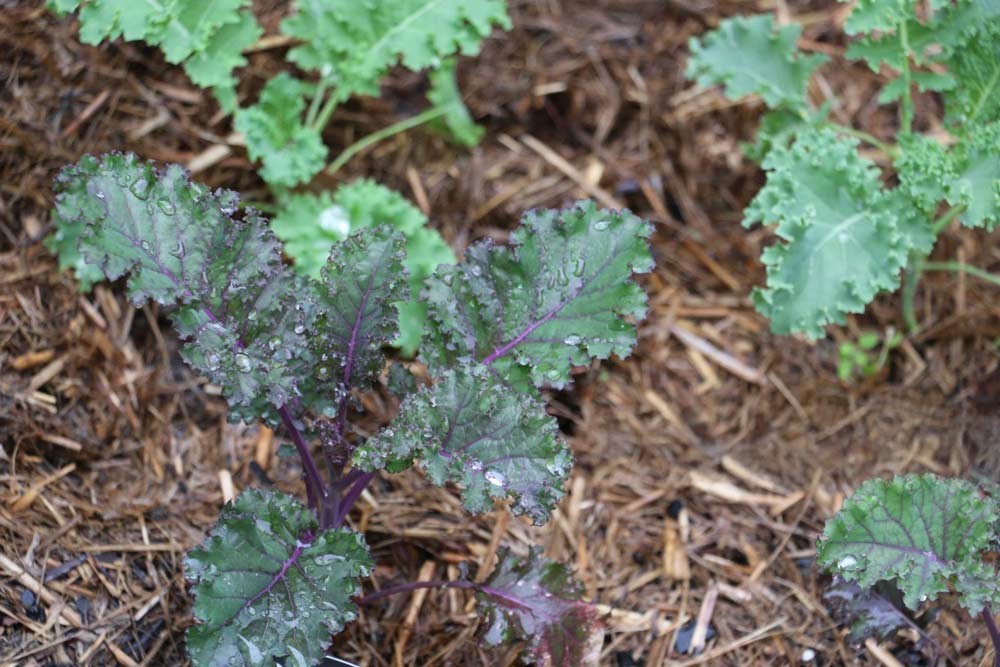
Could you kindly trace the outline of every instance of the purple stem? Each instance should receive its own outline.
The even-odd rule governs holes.
[[[495,598],[503,605],[525,611],[531,611],[531,607],[520,600],[494,588],[478,583],[462,580],[452,581],[440,580],[420,581],[410,582],[386,588],[357,599],[358,604],[367,604],[397,594],[405,593],[420,589],[431,588],[454,588],[475,590]]]
[[[994,649],[994,667],[1000,667],[1000,630],[997,625],[990,607],[988,605],[983,608],[980,614],[987,626]]]
[[[328,495],[321,478],[314,459],[306,442],[296,426],[287,406],[281,406],[278,411],[283,423],[291,438],[300,456],[304,470],[307,495],[309,506],[317,510],[320,514],[320,520],[322,525],[324,509],[319,503],[320,499],[325,499]]]
[[[359,474],[355,483],[343,496],[339,509],[335,517],[333,517],[332,527],[338,527],[342,525],[354,505],[374,476],[374,472],[365,472]]]

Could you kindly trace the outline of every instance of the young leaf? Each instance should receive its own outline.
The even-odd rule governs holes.
[[[263,219],[250,210],[241,221],[232,218],[239,201],[235,194],[224,190],[211,193],[207,187],[189,182],[185,170],[173,164],[162,172],[130,155],[108,154],[99,160],[88,156],[62,172],[56,182],[58,215],[80,230],[79,245],[85,259],[111,281],[129,273],[128,292],[133,303],[140,304],[149,299],[179,307],[172,315],[181,336],[190,340],[181,351],[186,360],[221,386],[234,409],[230,416],[249,419],[266,413],[270,405],[282,405],[297,393],[297,377],[304,374],[298,364],[309,364],[309,360],[295,353],[305,348],[304,312],[296,307],[296,295],[306,296],[282,261],[279,246]]]
[[[285,244],[285,252],[295,260],[295,269],[317,279],[333,244],[344,239],[351,231],[386,223],[406,236],[406,258],[404,264],[410,275],[410,298],[399,302],[399,336],[394,342],[409,357],[415,353],[423,333],[427,307],[419,301],[419,292],[424,279],[440,264],[455,263],[454,253],[437,231],[427,227],[427,220],[423,213],[400,194],[371,180],[362,179],[341,186],[334,192],[294,194],[286,198],[279,213],[272,222],[272,229]]]
[[[434,124],[446,132],[458,144],[469,147],[478,145],[485,130],[475,123],[463,101],[456,81],[456,60],[450,57],[438,68],[429,73],[431,87],[427,95],[430,102],[445,114]]]
[[[195,597],[194,614],[199,624],[191,627],[187,634],[188,651],[194,667],[265,666],[282,659],[282,664],[308,667],[320,663],[331,636],[357,617],[352,598],[361,592],[359,578],[370,575],[373,564],[362,536],[346,528],[320,531],[314,514],[293,498],[281,493],[251,489],[223,508],[220,519],[202,545],[190,551],[185,560],[185,573]]]
[[[499,551],[497,565],[490,577],[478,588],[477,597],[484,610],[483,641],[493,646],[512,641],[524,641],[528,643],[530,657],[536,664],[551,667],[596,667],[599,662],[604,633],[595,608],[580,599],[583,592],[566,567],[541,557],[541,549],[532,548],[526,558],[515,557],[506,549]]]
[[[866,481],[827,524],[817,547],[817,559],[820,566],[858,584],[866,590],[879,581],[894,581],[903,594],[905,604],[912,609],[953,587],[959,595],[961,603],[972,613],[978,613],[984,605],[997,598],[996,572],[981,560],[984,552],[990,549],[998,518],[998,507],[993,499],[983,497],[972,483],[957,479],[945,480],[929,474],[900,476],[890,481],[875,479]]]
[[[864,590],[853,582],[835,576],[834,583],[822,595],[835,621],[849,626],[848,641],[854,644],[860,644],[866,639],[872,637],[882,640],[889,638],[902,628],[917,627],[915,622],[909,618],[902,607],[902,600],[898,590],[882,582],[870,590]],[[890,587],[889,591],[879,590]]]
[[[635,327],[623,317],[643,318],[647,299],[642,289],[630,280],[632,274],[649,271],[653,266],[645,238],[652,232],[648,223],[626,211],[617,212],[597,209],[593,202],[584,202],[563,211],[537,210],[526,213],[520,228],[510,236],[512,249],[494,246],[491,240],[482,241],[467,249],[464,264],[440,267],[427,281],[424,296],[428,304],[428,330],[421,350],[435,375],[459,363],[481,361],[489,364],[506,378],[527,373],[536,386],[564,387],[569,381],[571,366],[589,363],[592,358],[627,355],[635,341]]]
[[[949,184],[946,199],[953,206],[960,205],[966,207],[960,218],[967,227],[982,227],[991,230],[1000,224],[1000,121],[980,128],[955,147],[956,174],[954,180]]]
[[[725,85],[725,96],[735,100],[750,94],[758,94],[768,106],[773,108],[784,107],[795,110],[806,111],[806,89],[810,76],[827,58],[820,54],[803,54],[798,51],[796,43],[801,31],[801,26],[794,24],[778,27],[770,14],[748,17],[737,17],[723,20],[717,29],[701,37],[689,40],[690,57],[686,73],[687,78],[697,79],[700,86]]]
[[[447,371],[432,388],[421,390],[405,399],[394,422],[357,449],[354,463],[367,470],[389,467],[397,468],[417,457],[433,483],[442,485],[450,481],[463,485],[462,497],[466,508],[477,514],[491,510],[494,498],[513,498],[512,512],[529,516],[536,524],[544,523],[563,493],[563,485],[572,466],[572,455],[556,436],[558,429],[554,419],[548,416],[541,399],[512,390],[493,376],[486,367],[478,365]]]
[[[368,387],[375,381],[383,366],[384,358],[381,348],[395,337],[397,322],[395,303],[405,297],[407,287],[402,236],[385,226],[357,231],[335,247],[321,273],[322,283],[318,290],[314,331],[310,346],[320,364],[315,373],[321,381],[328,379],[339,387],[337,394],[348,391],[353,387]]]
[[[303,124],[302,115],[305,103],[304,97],[311,87],[283,72],[266,83],[257,104],[237,111],[235,115],[235,126],[245,137],[248,153],[252,159],[262,160],[261,177],[270,184],[290,187],[310,180],[324,167],[327,155],[327,149],[318,131]]]
[[[321,71],[335,83],[335,99],[344,100],[356,94],[377,96],[379,79],[397,62],[413,70],[438,66],[443,58],[457,53],[472,55],[478,53],[480,43],[496,24],[509,29],[510,23],[503,0],[369,0],[360,7],[353,3],[307,2],[300,0],[293,15],[282,22],[282,33],[305,42],[289,51],[288,58],[303,68]]]
[[[810,130],[800,134],[790,148],[777,147],[769,153],[763,164],[768,173],[766,183],[745,212],[744,225],[777,224],[775,231],[781,241],[765,250],[761,259],[767,267],[767,288],[756,290],[753,296],[757,309],[770,319],[774,333],[801,332],[813,338],[822,337],[825,324],[843,323],[846,313],[861,312],[879,291],[896,289],[909,248],[887,201],[875,165],[857,154],[855,140],[838,138],[832,130]]]

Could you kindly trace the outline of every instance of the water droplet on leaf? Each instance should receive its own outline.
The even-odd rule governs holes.
[[[505,475],[499,471],[489,470],[483,474],[486,480],[495,486],[501,487],[505,485],[507,481]]]
[[[235,358],[235,362],[238,369],[243,372],[250,372],[253,366],[252,361],[248,355],[242,354],[237,354]]]
[[[173,215],[176,211],[174,204],[166,198],[161,199],[157,200],[157,205],[164,214],[169,215]]]

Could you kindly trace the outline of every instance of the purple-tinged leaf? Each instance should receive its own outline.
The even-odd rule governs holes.
[[[481,513],[493,509],[493,498],[511,497],[513,513],[527,516],[537,523],[544,523],[563,494],[563,486],[572,466],[572,457],[566,445],[557,438],[558,429],[555,420],[546,414],[543,402],[538,397],[515,391],[495,378],[484,365],[476,365],[447,371],[435,386],[413,393],[403,402],[399,414],[390,426],[360,446],[355,453],[355,463],[364,470],[372,470],[384,467],[397,470],[416,457],[432,482],[439,485],[451,482],[461,484],[463,505],[472,512]]]
[[[272,666],[278,658],[287,666],[306,667],[320,663],[331,636],[357,617],[353,599],[360,591],[360,578],[369,575],[373,565],[362,536],[348,529],[319,530],[314,513],[290,496],[279,493],[251,489],[223,508],[220,519],[202,546],[192,549],[185,561],[185,573],[195,595],[194,614],[199,623],[188,630],[186,643],[194,667]]]
[[[961,479],[944,479],[928,474],[899,476],[891,480],[872,479],[865,482],[827,524],[817,547],[817,562],[823,568],[868,589],[881,581],[893,581],[902,593],[906,606],[912,609],[952,589],[958,593],[961,604],[974,614],[1000,599],[995,568],[983,561],[983,555],[992,545],[998,523],[998,506],[993,499],[982,495],[975,485]]]
[[[512,248],[495,247],[489,239],[469,247],[462,264],[441,266],[426,282],[424,295],[428,303],[428,328],[421,352],[435,376],[460,363],[482,362],[493,367],[504,379],[521,379],[526,373],[535,386],[564,387],[569,381],[571,367],[613,355],[627,356],[635,342],[635,327],[628,319],[645,317],[647,295],[631,279],[633,273],[647,272],[653,267],[646,238],[651,232],[650,225],[627,211],[598,210],[592,202],[583,202],[563,211],[537,210],[524,214],[521,227],[511,235]]]
[[[264,219],[251,210],[237,220],[238,196],[225,190],[211,192],[205,185],[189,182],[186,171],[174,164],[161,171],[129,154],[108,154],[99,159],[86,156],[77,165],[66,168],[56,181],[58,214],[79,228],[78,243],[85,259],[112,280],[128,274],[128,294],[135,305],[151,299],[166,305],[178,305],[172,316],[180,335],[188,340],[182,351],[185,360],[222,387],[232,407],[231,418],[253,419],[270,413],[271,405],[282,405],[298,394],[298,380],[311,365],[306,350],[306,310],[300,305],[309,298],[312,288],[298,280],[282,262],[280,243],[272,235]]]
[[[565,566],[541,557],[541,549],[533,548],[525,558],[516,557],[504,548],[498,555],[498,564],[489,578],[476,588],[484,617],[482,639],[487,645],[495,646],[511,641],[527,641],[529,656],[535,664],[545,667],[596,667],[605,634],[594,605],[581,601],[582,588]]]

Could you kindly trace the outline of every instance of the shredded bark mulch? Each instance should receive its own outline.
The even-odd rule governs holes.
[[[415,578],[456,578],[461,567],[488,572],[498,548],[543,545],[548,556],[569,562],[608,620],[601,665],[988,665],[993,658],[985,637],[957,606],[943,606],[923,643],[913,632],[852,647],[821,599],[829,580],[814,568],[814,543],[825,521],[863,478],[915,471],[997,478],[1000,393],[1000,317],[995,290],[954,275],[928,274],[918,292],[918,314],[927,327],[896,350],[877,377],[847,385],[836,377],[837,345],[861,331],[900,327],[897,298],[885,297],[822,342],[772,336],[747,295],[764,277],[759,254],[772,232],[740,228],[740,213],[762,181],[761,172],[740,153],[763,109],[753,100],[734,103],[685,81],[686,42],[731,14],[775,10],[806,25],[801,46],[833,55],[812,95],[817,103],[834,93],[842,102],[834,113],[879,137],[891,132],[896,116],[875,104],[878,75],[843,62],[845,7],[834,2],[518,0],[510,3],[515,29],[492,36],[479,57],[462,61],[460,83],[473,114],[488,130],[481,147],[455,149],[429,131],[417,129],[379,144],[314,188],[365,175],[398,189],[417,202],[458,251],[487,234],[502,241],[528,207],[561,207],[581,197],[632,210],[654,222],[655,271],[643,279],[651,304],[634,356],[579,370],[573,389],[552,394],[551,409],[578,458],[566,498],[546,527],[533,527],[500,508],[484,517],[463,513],[454,488],[434,488],[416,471],[384,477],[372,486],[350,520],[368,539],[378,566],[369,588]],[[151,48],[118,42],[95,47],[80,44],[74,18],[57,19],[37,2],[0,2],[0,543],[0,665],[184,665],[183,634],[191,619],[182,555],[211,528],[228,490],[271,484],[301,495],[297,463],[275,455],[283,436],[265,428],[230,424],[219,391],[180,362],[175,335],[156,307],[131,308],[116,284],[81,293],[41,244],[49,225],[52,177],[83,154],[129,149],[144,157],[196,166],[198,179],[262,201],[267,193],[213,100]],[[399,595],[362,609],[360,619],[334,640],[331,655],[362,665],[516,665],[518,650],[488,652],[477,647],[475,601],[461,590]],[[339,111],[326,136],[331,152],[420,108],[426,79],[400,70],[388,79],[382,98],[353,100]],[[950,231],[939,245],[938,254],[997,270],[997,234]],[[240,87],[248,99],[283,63],[281,48],[253,52]],[[368,395],[361,429],[390,418],[397,406],[387,392]],[[931,95],[917,99],[918,123],[929,128],[941,110]],[[258,16],[272,34],[286,3],[257,3]]]

